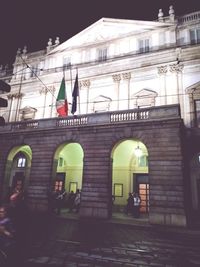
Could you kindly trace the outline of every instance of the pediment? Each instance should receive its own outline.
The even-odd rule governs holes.
[[[106,102],[104,101],[108,102],[112,101],[112,99],[108,97],[101,95],[98,96],[93,99],[93,102]]]
[[[29,113],[35,112],[38,110],[34,108],[29,106],[25,106],[25,107],[19,110],[22,112]]]
[[[37,111],[37,109],[29,106],[25,106],[24,108],[20,109],[21,120],[28,120],[33,119],[35,118],[35,114]]]
[[[67,51],[67,50],[82,46],[86,46],[90,44],[105,42],[113,39],[127,36],[131,34],[135,34],[144,32],[157,29],[161,27],[168,27],[172,23],[163,23],[155,21],[144,21],[130,20],[120,19],[106,18],[102,18],[79,33],[69,39],[63,43],[57,46],[49,52],[49,55],[59,52]]]
[[[186,93],[191,94],[195,94],[195,91],[197,93],[198,92],[199,94],[200,90],[200,81],[196,83],[191,85],[190,86],[186,88]]]
[[[131,96],[136,97],[156,97],[158,95],[157,92],[154,91],[149,89],[143,89],[133,95]]]

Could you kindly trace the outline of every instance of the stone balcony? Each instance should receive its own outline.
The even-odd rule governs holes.
[[[148,121],[175,119],[177,118],[179,119],[181,118],[180,113],[180,109],[179,105],[168,105],[166,106],[162,106],[146,108],[127,110],[87,114],[72,116],[52,118],[47,119],[29,120],[25,121],[8,123],[4,126],[0,127],[0,133],[10,132],[17,131],[17,132],[22,131],[22,132],[27,131],[44,130],[48,129],[66,127],[64,128],[77,127],[100,125],[109,125],[125,123],[130,122],[136,123]]]

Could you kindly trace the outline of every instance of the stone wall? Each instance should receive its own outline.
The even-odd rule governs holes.
[[[30,146],[32,150],[32,160],[30,176],[30,181],[28,187],[28,204],[30,209],[44,211],[48,209],[48,191],[52,182],[53,161],[54,153],[59,145],[66,142],[76,142],[80,144],[84,151],[83,183],[82,190],[82,199],[80,213],[80,217],[84,217],[108,219],[111,215],[112,174],[111,152],[113,148],[119,141],[136,138],[143,142],[147,146],[149,157],[150,208],[149,217],[150,223],[155,224],[186,226],[186,217],[184,203],[184,185],[183,170],[182,139],[181,135],[183,127],[183,121],[179,118],[167,118],[163,120],[157,119],[153,120],[135,121],[124,121],[113,124],[103,123],[96,125],[76,126],[35,130],[23,133],[23,130],[1,134],[0,143],[1,150],[0,161],[1,184],[3,184],[6,158],[9,152],[12,147],[26,144]]]

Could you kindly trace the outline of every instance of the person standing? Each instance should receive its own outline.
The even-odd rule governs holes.
[[[71,191],[69,194],[67,202],[68,208],[69,208],[69,212],[72,212],[74,207],[74,202],[76,195],[74,192],[75,191]]]
[[[57,190],[55,196],[56,200],[55,198],[56,206],[56,214],[59,215],[60,215],[61,211],[61,210],[63,207],[65,197],[66,193],[67,192],[63,189],[64,190]]]
[[[126,215],[128,215],[130,214],[128,213],[133,214],[133,200],[134,202],[133,198],[133,194],[131,193],[130,192],[127,200],[127,203],[125,211]]]
[[[133,196],[133,216],[137,218],[141,217],[140,216],[140,210],[141,198],[138,193],[134,193]]]
[[[79,212],[81,200],[81,193],[79,189],[77,189],[76,194],[74,201],[74,206],[76,214],[77,213]]]

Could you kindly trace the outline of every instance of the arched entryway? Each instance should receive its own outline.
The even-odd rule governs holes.
[[[124,140],[116,144],[112,151],[112,187],[113,203],[113,207],[112,212],[124,214],[125,209],[129,193],[135,192],[139,193],[141,198],[141,202],[140,211],[141,215],[147,216],[149,211],[149,195],[148,158],[148,152],[145,144],[140,141],[136,139],[127,139],[129,140]]]
[[[68,197],[70,192],[76,193],[77,189],[81,190],[82,186],[83,166],[83,159],[84,155],[83,150],[80,144],[76,143],[64,143],[58,147],[54,155],[53,173],[52,178],[53,176],[52,186],[53,186],[52,190],[55,191],[65,191],[66,193],[66,201]],[[67,208],[67,202],[66,204],[63,208]]]
[[[29,145],[23,145],[21,146],[17,146],[13,148],[12,149],[9,153],[8,157],[7,158],[5,174],[3,186],[3,199],[5,199],[16,186],[17,184],[24,191],[26,192],[29,182],[30,173],[32,157],[32,151]]]

